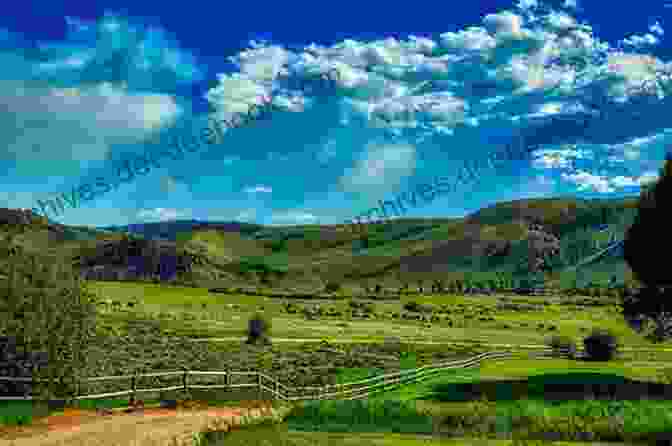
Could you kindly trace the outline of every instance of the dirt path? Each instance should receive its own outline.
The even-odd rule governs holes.
[[[131,413],[115,412],[114,414],[102,415],[95,412],[71,409],[60,415],[54,415],[37,420],[31,426],[21,427],[5,427],[0,430],[0,445],[5,446],[157,446],[175,445],[173,438],[179,439],[177,445],[192,445],[192,434],[210,428],[226,429],[223,424],[239,424],[240,417],[245,413],[264,415],[270,415],[270,408],[266,406],[260,409],[254,409],[226,407],[221,408],[173,409],[149,408]]]

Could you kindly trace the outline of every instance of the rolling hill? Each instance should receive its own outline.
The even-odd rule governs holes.
[[[493,204],[464,218],[442,219],[404,219],[368,224],[363,232],[354,233],[343,225],[270,227],[236,222],[207,222],[187,220],[105,228],[71,227],[53,223],[29,213],[30,225],[19,241],[28,250],[58,253],[71,259],[85,275],[111,280],[170,280],[207,286],[226,286],[265,282],[281,287],[291,287],[300,283],[317,285],[328,281],[364,285],[382,283],[396,287],[402,282],[484,276],[500,273],[512,274],[525,268],[542,271],[553,285],[575,280],[577,274],[606,280],[615,274],[622,280],[628,272],[618,245],[636,212],[637,198],[602,200],[582,200],[570,198],[520,200]],[[20,223],[18,210],[0,209],[0,233]],[[611,244],[615,249],[603,249]]]

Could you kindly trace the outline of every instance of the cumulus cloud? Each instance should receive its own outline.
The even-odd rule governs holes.
[[[576,145],[564,145],[562,148],[537,150],[533,152],[532,166],[539,169],[561,169],[564,171],[576,169],[577,160],[589,160],[593,158],[593,153],[588,150],[578,150]]]
[[[399,185],[401,181],[412,174],[415,168],[416,155],[415,148],[409,144],[372,144],[368,145],[363,157],[356,162],[355,166],[349,169],[340,181],[341,186],[344,191],[350,192],[365,191],[374,193],[384,191]]]
[[[22,180],[39,176],[41,188],[60,185],[79,175],[89,167],[100,166],[113,157],[117,147],[127,151],[144,142],[159,130],[172,125],[185,113],[184,103],[173,94],[178,87],[202,80],[203,76],[192,54],[183,50],[164,31],[131,21],[118,15],[107,14],[98,21],[90,21],[66,17],[67,33],[63,40],[32,43],[31,39],[2,30],[3,40],[0,46],[0,63],[3,67],[0,78],[0,165]]]
[[[613,49],[595,37],[590,26],[578,23],[567,11],[543,11],[535,1],[519,2],[520,12],[505,11],[484,16],[481,25],[442,34],[436,39],[412,36],[405,40],[386,38],[367,42],[348,39],[329,47],[313,44],[302,50],[287,50],[277,46],[256,46],[231,59],[239,65],[239,76],[221,76],[220,85],[211,90],[209,99],[214,107],[228,110],[239,109],[262,94],[273,93],[275,105],[288,111],[318,114],[316,97],[326,96],[339,105],[342,112],[339,124],[357,128],[354,122],[364,122],[372,129],[393,129],[388,134],[403,139],[415,136],[418,129],[441,136],[452,135],[452,129],[464,124],[484,128],[495,118],[511,114],[518,116],[523,127],[542,109],[549,110],[546,116],[581,113],[596,94],[614,97],[630,94],[625,90],[652,78],[663,66],[653,57],[627,53]],[[304,87],[320,77],[332,76],[329,92]],[[657,23],[650,28],[652,34],[662,34],[662,27]],[[548,92],[554,94],[554,106],[543,96]],[[576,7],[575,2],[565,2],[564,7],[570,10]],[[520,96],[525,94],[534,94],[525,103]],[[566,135],[571,140],[578,135]]]
[[[606,177],[589,173],[587,172],[581,171],[574,174],[561,174],[562,178],[577,185],[580,191],[593,191],[602,193],[613,192],[616,190],[609,184],[609,181]]]
[[[39,48],[43,61],[36,63],[33,68],[35,78],[52,82],[78,84],[96,84],[102,82],[127,82],[131,89],[155,91],[160,90],[173,90],[176,85],[191,84],[204,79],[204,74],[199,67],[193,54],[181,49],[176,40],[170,36],[166,31],[153,26],[148,26],[113,13],[106,13],[99,21],[88,21],[70,17],[66,19],[67,30],[66,41],[56,43],[50,42],[40,43]]]
[[[158,129],[171,124],[180,116],[181,110],[172,96],[156,94],[141,94],[130,92],[122,87],[104,83],[93,86],[65,88],[50,88],[32,82],[0,81],[0,137],[0,158],[22,161],[56,161],[83,162],[106,159],[115,144],[133,144],[142,141]]]
[[[286,48],[280,44],[256,43],[229,58],[237,69],[219,74],[205,96],[213,117],[229,117],[272,99],[272,119],[226,136],[227,151],[212,150],[201,159],[217,158],[202,169],[217,169],[259,150],[270,165],[280,160],[295,163],[297,171],[311,173],[318,162],[324,167],[325,190],[333,190],[334,182],[341,191],[373,197],[391,191],[408,178],[440,166],[443,171],[454,171],[451,165],[491,151],[493,142],[510,133],[519,133],[536,145],[532,165],[549,177],[557,169],[564,181],[580,190],[606,193],[641,182],[656,160],[655,151],[670,138],[665,132],[672,82],[672,66],[645,52],[660,43],[664,27],[655,21],[644,34],[624,36],[616,49],[598,38],[589,24],[579,23],[572,14],[579,6],[576,1],[553,2],[555,9],[535,0],[519,0],[516,8],[485,15],[479,23],[433,37],[413,36],[402,39],[385,36],[372,40],[347,39],[333,44]],[[141,152],[149,137],[190,115],[193,98],[180,97],[181,88],[205,80],[206,70],[164,30],[111,13],[95,21],[67,17],[67,38],[58,42],[41,42],[31,47],[23,36],[0,30],[0,169],[28,177],[47,167],[54,173],[45,180],[60,182],[63,176],[94,163],[108,161],[114,152]],[[445,148],[460,147],[469,133],[481,136],[455,157]],[[310,151],[312,165],[299,163],[296,154]],[[632,174],[608,170],[627,163]],[[175,181],[164,180],[164,190],[174,190]],[[532,185],[530,178],[520,178],[518,183]]]

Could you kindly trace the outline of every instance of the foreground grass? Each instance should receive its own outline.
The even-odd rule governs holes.
[[[323,446],[337,445],[348,446],[426,446],[431,445],[454,446],[535,446],[539,445],[572,446],[612,446],[623,445],[622,443],[550,441],[540,440],[510,440],[478,438],[440,438],[423,435],[416,435],[389,433],[364,433],[304,432],[290,431],[286,425],[270,425],[238,430],[225,435],[210,435],[203,446],[218,446],[222,445],[233,446]]]
[[[331,432],[354,433],[366,432],[488,437],[493,439],[502,437],[532,439],[649,442],[672,430],[672,401],[582,401],[552,402],[541,400],[524,400],[497,402],[479,401],[455,404],[387,401],[323,401],[308,402],[296,407],[286,420],[289,430],[308,432]]]

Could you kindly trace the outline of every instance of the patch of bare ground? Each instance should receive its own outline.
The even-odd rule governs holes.
[[[249,416],[253,418],[270,417],[277,411],[268,403],[248,404],[244,407],[202,407],[169,409],[155,408],[147,408],[129,413],[120,411],[104,414],[100,412],[68,409],[61,415],[53,415],[35,421],[32,425],[13,429],[5,428],[0,437],[0,444],[11,446],[157,446],[192,446],[195,433],[212,430],[227,431],[242,424],[243,416]]]

